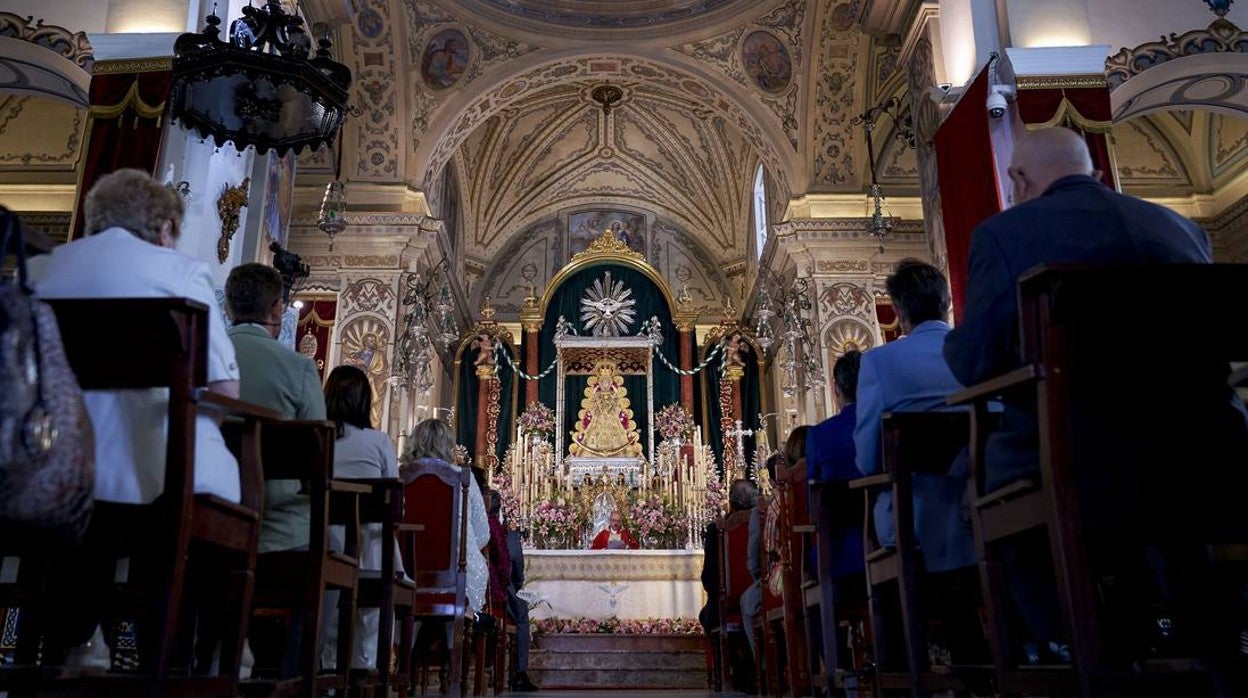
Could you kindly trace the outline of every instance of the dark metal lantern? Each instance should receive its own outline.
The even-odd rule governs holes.
[[[300,16],[287,14],[277,0],[267,0],[263,7],[243,7],[243,17],[231,23],[228,43],[219,39],[221,19],[214,14],[208,16],[202,33],[184,33],[175,41],[173,65],[172,117],[220,147],[230,140],[240,152],[251,145],[262,155],[272,148],[280,155],[308,147],[314,150],[331,141],[341,127],[347,108],[348,92],[352,79],[349,68],[330,59],[330,39],[320,38],[314,57],[309,58],[311,42]]]

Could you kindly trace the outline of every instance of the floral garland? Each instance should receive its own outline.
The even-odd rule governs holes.
[[[555,416],[553,410],[540,402],[535,401],[529,403],[524,412],[518,417],[518,425],[525,434],[537,434],[544,439],[554,434],[554,420]]]
[[[692,434],[694,426],[692,417],[679,402],[663,407],[655,416],[656,428],[665,440],[682,439]]]
[[[519,496],[512,487],[512,479],[508,473],[497,473],[493,488],[499,492],[501,500],[501,511],[503,519],[511,529],[523,530],[525,526],[521,512],[521,504]]]
[[[724,485],[716,473],[711,469],[706,487],[705,502],[710,519],[713,520],[724,515],[725,511],[726,494],[724,490]]]
[[[579,518],[573,505],[561,497],[555,500],[542,501],[533,511],[530,522],[532,532],[536,535],[540,547],[551,549],[570,547],[574,543],[572,539],[579,529]]]
[[[699,635],[704,632],[698,620],[693,618],[623,619],[612,616],[600,619],[580,617],[571,619],[555,618],[531,619],[532,630],[533,634],[620,634],[643,635]]]

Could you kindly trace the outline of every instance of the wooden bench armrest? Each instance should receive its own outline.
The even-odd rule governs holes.
[[[360,484],[354,481],[333,479],[329,483],[329,491],[334,492],[360,494],[368,494],[372,492],[372,488],[368,485]]]
[[[892,475],[888,473],[882,473],[877,475],[867,476],[851,480],[847,483],[850,489],[874,489],[892,484],[893,479]]]
[[[424,525],[411,523],[398,523],[396,526],[396,532],[401,533],[416,533],[423,532],[425,529]]]
[[[997,397],[1002,393],[1029,385],[1041,376],[1041,370],[1039,366],[1032,364],[1017,368],[1004,374],[952,394],[947,398],[947,404],[953,406],[966,405],[991,399]]]
[[[199,404],[228,415],[253,418],[262,420],[277,421],[282,420],[282,415],[276,411],[218,393],[205,388],[197,388],[195,392],[195,399]]]
[[[1037,489],[1037,483],[1029,479],[1024,479],[1012,483],[975,500],[975,507],[978,509],[1003,503],[1020,495]]]
[[[816,533],[816,526],[808,524],[800,524],[798,525],[793,525],[791,530],[795,533],[806,534],[812,534]]]

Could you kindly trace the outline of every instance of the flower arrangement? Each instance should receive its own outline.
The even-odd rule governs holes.
[[[518,425],[525,434],[536,434],[545,439],[554,434],[554,411],[539,401],[529,402],[524,412],[518,417]]]
[[[662,437],[666,440],[683,439],[692,434],[694,426],[692,418],[682,405],[675,403],[664,407],[655,415],[656,427]]]
[[[662,547],[673,543],[683,533],[684,523],[682,513],[657,494],[652,495],[640,497],[631,507],[629,516],[631,525],[648,548]]]
[[[597,619],[580,617],[571,619],[549,618],[531,620],[533,634],[621,634],[644,635],[694,635],[701,634],[703,630],[698,620],[693,618],[623,619],[612,616],[607,618]]]
[[[533,511],[530,523],[540,547],[551,549],[572,548],[572,540],[579,527],[579,519],[574,507],[561,497],[555,500],[542,501]]]

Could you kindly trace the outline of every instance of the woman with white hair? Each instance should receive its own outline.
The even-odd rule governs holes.
[[[468,539],[466,592],[469,609],[473,614],[474,624],[486,630],[492,622],[493,618],[484,612],[485,597],[489,575],[487,560],[483,550],[490,542],[490,530],[483,497],[475,478],[470,478],[470,488],[468,503]],[[410,439],[411,449],[400,472],[403,481],[409,482],[413,479],[412,470],[414,465],[429,463],[455,465],[454,453],[455,443],[451,428],[444,420],[428,419],[416,425]]]

